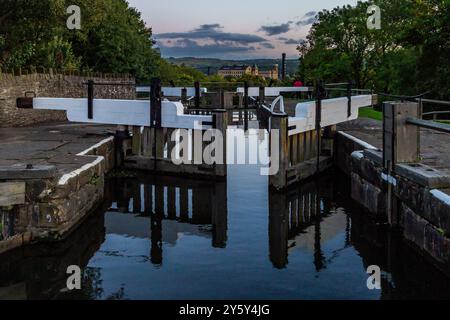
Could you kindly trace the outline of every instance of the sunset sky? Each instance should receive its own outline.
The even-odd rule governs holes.
[[[130,5],[137,8],[141,13],[148,26],[153,28],[154,37],[164,57],[207,57],[237,59],[256,58],[271,58],[278,57],[285,51],[291,59],[297,57],[296,46],[307,34],[317,12],[323,9],[329,9],[347,4],[355,5],[358,0],[316,0],[312,1],[296,0],[180,0],[148,1],[142,0],[129,0]]]

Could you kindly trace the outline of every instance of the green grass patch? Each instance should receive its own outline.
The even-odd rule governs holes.
[[[360,108],[359,111],[359,117],[362,118],[368,118],[377,120],[381,121],[383,119],[383,115],[382,112],[378,111],[377,111],[371,107],[366,107],[368,108]]]

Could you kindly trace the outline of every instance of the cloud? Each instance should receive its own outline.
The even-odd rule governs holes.
[[[209,31],[213,30],[222,29],[223,27],[219,24],[202,24],[204,25],[200,25],[200,27],[194,30],[199,31]]]
[[[268,49],[275,49],[275,46],[272,44],[268,42],[263,42],[265,43],[261,43],[261,46]]]
[[[292,39],[287,39],[283,41],[285,42],[284,43],[288,45],[299,45],[305,42],[307,40],[303,39],[298,39],[300,40]]]
[[[314,24],[316,21],[317,12],[313,11],[310,11],[303,16],[301,20],[296,23],[297,26],[306,26]]]
[[[210,44],[200,44],[199,42],[189,39],[178,39],[173,46],[167,46],[163,44],[159,44],[161,51],[164,56],[182,57],[193,56],[199,57],[218,56],[225,56],[231,53],[247,53],[252,52],[256,50],[254,46],[240,46],[233,42],[218,42]]]
[[[295,44],[295,45],[299,44],[299,41],[298,41],[294,39],[288,39],[283,43],[290,45]]]
[[[290,25],[290,23],[284,23],[284,24],[268,26],[262,26],[259,31],[261,31],[265,32],[268,36],[272,36],[281,34],[289,32],[291,28]]]
[[[223,42],[228,41],[235,42],[241,44],[247,44],[258,43],[266,41],[266,39],[257,35],[234,33],[223,32],[221,24],[204,24],[198,28],[188,32],[175,32],[156,34],[154,38],[158,40],[165,39],[181,39],[212,40],[216,42]]]

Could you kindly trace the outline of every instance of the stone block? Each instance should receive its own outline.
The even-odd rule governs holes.
[[[382,151],[380,150],[367,149],[365,150],[364,151],[364,156],[374,163],[379,166],[383,166],[383,158]]]
[[[377,217],[384,219],[386,218],[386,201],[385,196],[382,190],[363,179],[358,175],[352,172],[351,179],[351,194],[352,198],[368,210],[369,212],[377,215]]]
[[[56,167],[52,165],[34,165],[28,168],[26,164],[16,164],[11,166],[0,166],[0,180],[18,180],[41,179],[48,179],[53,178],[56,172]]]
[[[429,204],[429,208],[430,212],[431,222],[440,229],[443,230],[447,237],[450,237],[450,196],[446,193],[440,190],[431,190],[430,193]]]
[[[396,174],[400,175],[422,186],[430,188],[445,188],[450,187],[450,176],[444,172],[438,170],[423,164],[397,164],[395,167]]]
[[[25,182],[4,182],[0,184],[0,207],[6,207],[16,205],[25,204],[25,194],[26,186]]]
[[[435,259],[444,264],[450,265],[450,239],[445,236],[444,232],[431,224],[426,220],[422,218],[409,208],[403,206],[404,235],[406,239],[414,243],[417,247],[430,255]]]

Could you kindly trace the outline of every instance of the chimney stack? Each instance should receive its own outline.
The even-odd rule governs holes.
[[[282,67],[281,76],[282,80],[285,80],[286,78],[286,67],[287,69],[286,62],[286,53],[283,53],[282,56]]]

